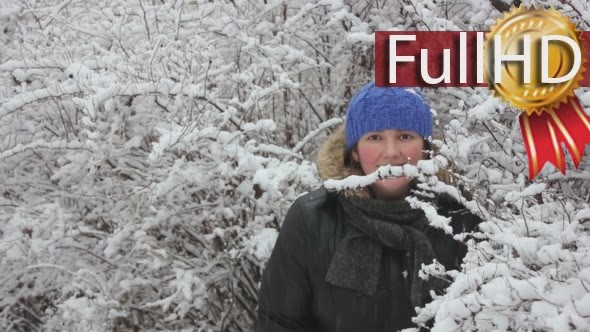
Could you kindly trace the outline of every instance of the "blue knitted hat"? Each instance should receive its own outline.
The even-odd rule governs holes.
[[[406,130],[411,130],[426,138],[432,137],[432,115],[429,107],[416,89],[392,87],[376,87],[373,81],[361,88],[352,98],[348,107],[345,128],[347,145],[348,149],[352,148],[365,133],[372,131],[377,131],[389,129]]]

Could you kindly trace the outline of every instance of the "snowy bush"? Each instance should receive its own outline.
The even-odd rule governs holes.
[[[145,330],[246,331],[253,330],[260,274],[271,251],[286,209],[297,196],[321,185],[312,161],[316,149],[333,127],[340,123],[352,91],[373,76],[373,31],[378,30],[485,30],[507,7],[503,1],[344,1],[334,0],[300,1],[109,0],[101,1],[13,0],[0,3],[0,40],[6,47],[0,50],[0,330],[69,330],[78,331]],[[418,323],[435,318],[434,330],[590,329],[590,262],[587,257],[590,214],[588,157],[576,172],[571,164],[565,177],[549,166],[532,182],[526,178],[526,158],[516,118],[518,114],[491,97],[487,89],[425,89],[438,113],[437,151],[448,161],[449,185],[431,183],[434,189],[450,191],[485,220],[479,233],[471,235],[463,271],[445,272],[453,282],[447,293],[419,311]],[[574,19],[583,30],[589,29],[586,3],[546,1]],[[590,109],[590,94],[580,89],[577,94]]]
[[[190,1],[46,1],[3,2],[0,12],[4,42],[12,46],[0,52],[1,90],[0,128],[1,146],[0,246],[1,272],[0,330],[28,330],[35,329],[97,331],[117,329],[140,329],[251,330],[254,322],[259,277],[276,239],[277,229],[290,203],[300,194],[320,185],[310,154],[328,129],[338,124],[352,89],[370,76],[372,46],[367,25],[342,2],[306,4]]]

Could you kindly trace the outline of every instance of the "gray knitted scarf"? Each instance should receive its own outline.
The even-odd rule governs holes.
[[[407,253],[403,255],[409,274],[410,286],[410,298],[412,305],[422,307],[428,298],[429,290],[440,287],[421,279],[418,275],[422,263],[430,264],[435,256],[431,245],[424,232],[427,226],[427,222],[424,212],[420,209],[413,209],[406,200],[392,201],[384,201],[373,199],[347,198],[342,195],[338,195],[340,203],[344,213],[344,221],[351,226],[337,247],[329,267],[325,280],[330,284],[334,286],[355,290],[367,295],[375,294],[380,272],[383,245]]]

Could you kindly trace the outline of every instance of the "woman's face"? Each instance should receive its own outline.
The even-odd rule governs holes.
[[[423,157],[424,140],[420,135],[413,131],[388,129],[388,130],[369,132],[361,137],[352,152],[353,159],[360,163],[362,169],[365,174],[369,174],[375,171],[381,166],[385,165],[400,166],[406,164],[410,164],[415,165]],[[411,178],[403,177],[385,179],[379,180],[372,185],[378,198],[387,199],[400,199],[406,196],[409,192]]]

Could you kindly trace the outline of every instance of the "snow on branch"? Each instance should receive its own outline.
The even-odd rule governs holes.
[[[344,120],[340,118],[335,118],[326,121],[320,124],[317,129],[315,129],[310,132],[299,142],[297,144],[293,149],[292,151],[295,153],[299,152],[306,143],[307,143],[321,132],[327,129],[337,125],[343,123]]]
[[[340,191],[350,189],[356,189],[368,186],[381,179],[403,177],[420,178],[423,180],[425,179],[424,175],[434,175],[441,167],[445,167],[447,162],[445,158],[441,156],[438,156],[429,160],[421,160],[415,165],[407,164],[400,166],[395,166],[387,165],[381,166],[373,173],[362,176],[352,175],[344,179],[338,180],[331,179],[324,181],[324,185],[328,190],[335,191]]]
[[[27,144],[18,144],[12,148],[0,152],[0,159],[8,158],[20,153],[31,150],[42,149],[67,149],[74,150],[81,149],[90,150],[87,145],[80,142],[74,141],[59,140],[49,142],[41,139]]]
[[[1,118],[18,110],[28,104],[48,98],[53,97],[60,97],[68,95],[74,95],[80,93],[81,89],[78,85],[74,84],[64,85],[66,84],[55,84],[55,85],[33,91],[20,94],[13,97],[2,105],[0,109],[0,118]]]
[[[449,223],[451,222],[451,218],[442,216],[438,214],[437,209],[433,204],[424,201],[412,196],[408,196],[406,199],[414,209],[420,209],[424,211],[425,215],[431,226],[442,229],[444,231],[448,234],[453,234],[453,230]]]

